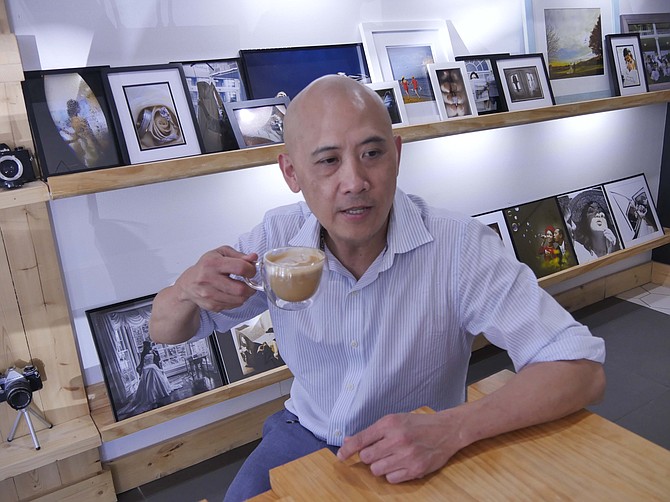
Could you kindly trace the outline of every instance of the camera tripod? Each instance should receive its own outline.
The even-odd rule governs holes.
[[[35,416],[45,425],[50,429],[54,426],[38,413],[30,406],[28,406],[17,410],[18,413],[15,420],[9,435],[8,434],[7,441],[10,442],[13,440],[21,418],[24,417],[26,421],[29,430],[36,450],[40,450],[40,445],[37,438],[36,433],[30,416],[30,412]]]

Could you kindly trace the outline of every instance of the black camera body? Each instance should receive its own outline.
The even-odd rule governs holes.
[[[17,410],[21,410],[29,406],[32,401],[32,394],[43,387],[41,375],[35,366],[26,365],[21,373],[14,367],[8,368],[6,374],[0,376],[0,402],[6,401],[13,408]]]
[[[36,179],[32,163],[32,158],[29,151],[21,147],[11,150],[5,143],[0,143],[0,184],[6,188],[11,189],[20,187],[25,183]]]

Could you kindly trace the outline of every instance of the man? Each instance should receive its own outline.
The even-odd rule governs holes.
[[[393,136],[389,114],[373,90],[343,76],[326,76],[313,82],[290,103],[284,122],[285,153],[279,154],[279,166],[291,191],[302,193],[306,202],[271,210],[260,225],[239,240],[238,250],[225,246],[209,252],[154,299],[150,330],[153,340],[177,344],[196,334],[206,337],[215,328],[223,331],[269,308],[267,298],[229,276],[254,276],[253,261],[267,249],[288,245],[322,247],[327,254],[329,274],[320,297],[310,309],[292,313],[269,306],[280,352],[295,377],[285,410],[267,419],[262,441],[245,463],[228,491],[226,500],[240,500],[269,489],[268,469],[327,446],[343,460],[357,452],[373,473],[393,483],[419,478],[444,466],[457,451],[480,439],[567,415],[600,398],[604,390],[604,346],[541,289],[529,268],[508,257],[498,236],[477,220],[448,211],[430,208],[419,197],[409,196],[396,188],[402,139]],[[491,342],[508,350],[519,373],[498,392],[464,405],[466,376],[473,336],[484,332]],[[408,413],[425,404],[438,412],[428,415]]]

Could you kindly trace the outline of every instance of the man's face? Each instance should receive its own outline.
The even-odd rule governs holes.
[[[290,143],[287,139],[288,154],[280,157],[280,165],[289,186],[294,192],[302,191],[305,200],[336,246],[347,246],[352,249],[385,242],[388,218],[396,189],[401,141],[393,136],[387,111],[382,105],[371,107],[362,105],[375,96],[353,97],[337,90],[304,100],[293,118],[299,117],[299,128],[294,128]]]

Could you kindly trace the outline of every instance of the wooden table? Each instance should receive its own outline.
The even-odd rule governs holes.
[[[670,501],[670,451],[663,448],[589,411],[582,410],[563,419],[519,430],[473,444],[456,454],[443,469],[421,480],[394,485],[372,475],[366,465],[359,462],[341,462],[326,448],[269,471],[272,490],[253,498],[253,502],[290,501],[414,501],[448,500],[463,501],[544,501],[548,500],[583,501]],[[507,370],[469,386],[469,400],[477,399],[501,387],[513,374]]]

